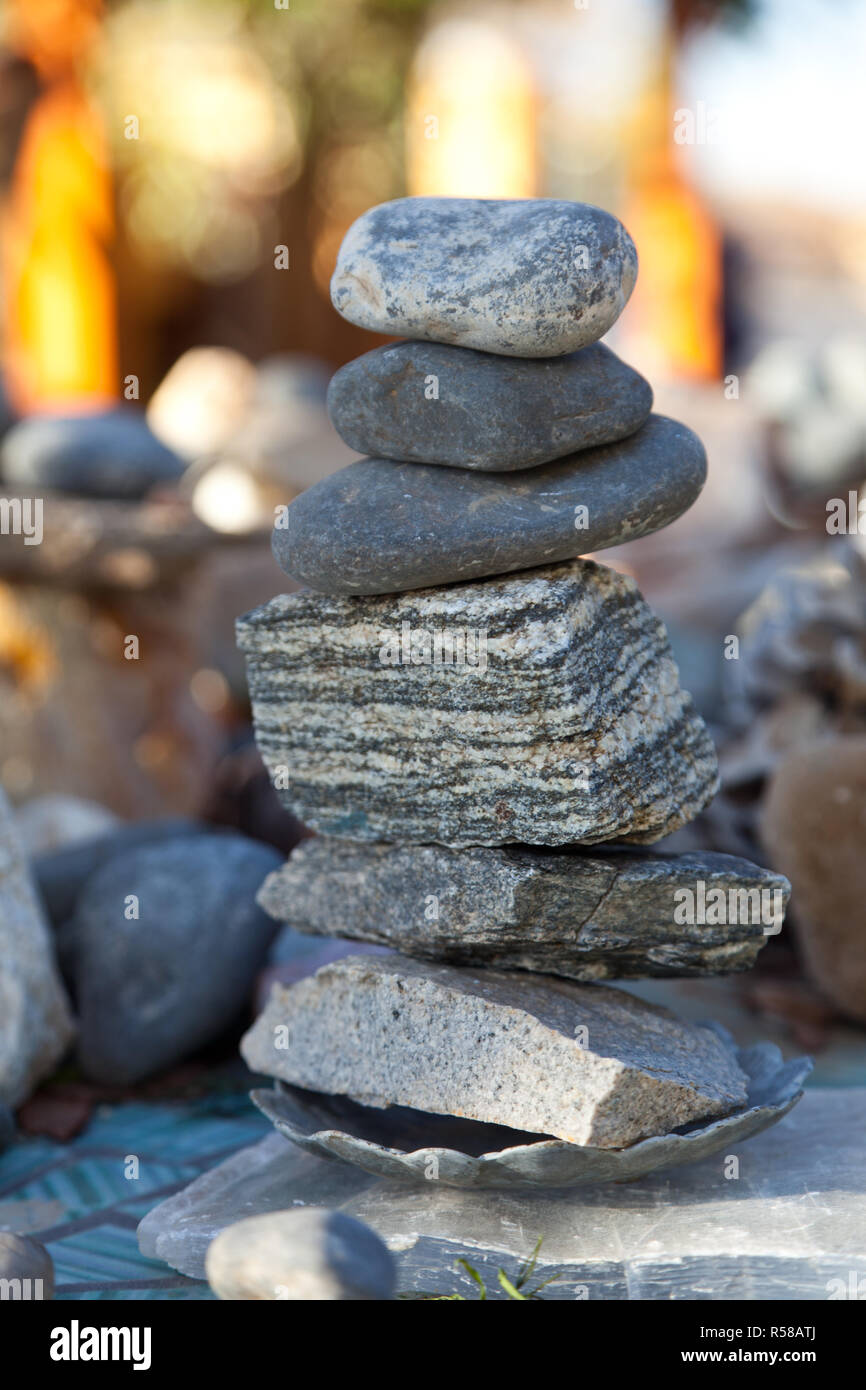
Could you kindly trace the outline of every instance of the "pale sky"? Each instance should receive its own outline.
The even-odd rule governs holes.
[[[764,13],[739,33],[711,30],[695,40],[684,58],[679,85],[683,103],[694,109],[702,101],[705,116],[718,114],[718,143],[684,148],[697,180],[710,192],[795,199],[809,205],[866,211],[866,0],[764,0]]]

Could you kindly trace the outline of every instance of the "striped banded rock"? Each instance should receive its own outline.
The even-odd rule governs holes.
[[[709,734],[680,682],[665,630],[644,601],[632,579],[590,561],[575,561],[473,584],[384,597],[346,598],[303,592],[277,597],[237,622],[238,643],[246,658],[258,746],[284,803],[314,830],[351,839],[468,845],[596,843],[617,838],[636,843],[655,841],[695,817],[717,790],[717,762]]]

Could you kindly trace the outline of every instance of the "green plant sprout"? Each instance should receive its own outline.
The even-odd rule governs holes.
[[[528,1287],[535,1270],[543,1237],[539,1237],[529,1258],[521,1265],[512,1281],[500,1265],[497,1274],[498,1282],[509,1299],[519,1301],[532,1301],[540,1299],[541,1290],[563,1276],[561,1271],[554,1273],[531,1288]],[[488,1301],[488,1291],[481,1274],[465,1258],[459,1258],[455,1263],[463,1268],[479,1289],[478,1301]],[[461,1292],[449,1295],[423,1294],[419,1298],[430,1301],[468,1301]]]

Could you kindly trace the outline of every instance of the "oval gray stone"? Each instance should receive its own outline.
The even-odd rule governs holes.
[[[652,414],[646,424],[628,439],[572,455],[536,468],[501,474],[369,458],[355,462],[301,494],[287,509],[288,526],[273,529],[273,553],[284,573],[322,593],[368,595],[407,591],[513,572],[574,558],[657,531],[677,518],[697,499],[706,477],[706,455],[699,438],[683,424]]]
[[[213,1291],[223,1300],[296,1301],[384,1301],[392,1299],[396,1282],[396,1263],[382,1239],[366,1224],[346,1214],[321,1207],[308,1207],[247,1217],[223,1229],[209,1245],[205,1260],[206,1275]]]
[[[146,495],[154,486],[176,484],[185,469],[180,459],[152,433],[142,413],[119,408],[97,414],[67,417],[35,416],[21,421],[8,432],[0,450],[0,471],[7,485],[23,490],[40,488],[87,497],[136,500]]]
[[[613,215],[589,205],[563,200],[493,200],[412,196],[372,207],[351,226],[340,248],[330,290],[334,307],[350,322],[379,333],[453,344],[511,356],[546,357],[572,352],[601,338],[618,318],[633,289],[637,273],[637,254],[627,231]]]
[[[333,376],[328,393],[328,410],[332,423],[345,442],[357,452],[390,459],[490,471],[511,470],[537,466],[582,449],[620,440],[636,431],[649,416],[653,398],[649,383],[602,344],[594,344],[574,353],[551,359],[510,358],[433,343],[408,341],[376,349],[346,364]]]
[[[218,833],[186,837],[129,850],[108,861],[87,883],[79,899],[75,916],[63,933],[63,951],[76,980],[80,1020],[79,1059],[88,1078],[103,1083],[131,1084],[179,1061],[220,1035],[244,1007],[258,970],[263,966],[274,934],[274,924],[253,900],[264,875],[277,867],[282,857],[268,846],[239,835]],[[137,916],[126,916],[135,899]]]

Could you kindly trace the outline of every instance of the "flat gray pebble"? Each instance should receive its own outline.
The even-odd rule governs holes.
[[[272,539],[274,555],[284,573],[322,593],[350,595],[384,594],[474,580],[573,559],[657,531],[677,518],[697,499],[706,478],[706,455],[699,438],[683,424],[652,414],[644,426],[628,439],[575,454],[540,467],[508,473],[488,473],[372,458],[362,459],[315,485],[290,503],[287,527],[275,527]]]
[[[492,471],[535,467],[585,448],[612,442],[630,435],[646,421],[653,403],[649,383],[601,343],[561,357],[544,359],[510,358],[433,343],[409,341],[378,348],[346,364],[333,376],[327,397],[330,419],[346,443],[357,452],[390,459]]]
[[[135,500],[145,496],[154,486],[176,483],[184,471],[184,464],[151,432],[142,413],[118,408],[100,414],[76,416],[33,416],[14,425],[0,445],[0,474],[7,485],[20,490],[43,489],[86,497]]]

